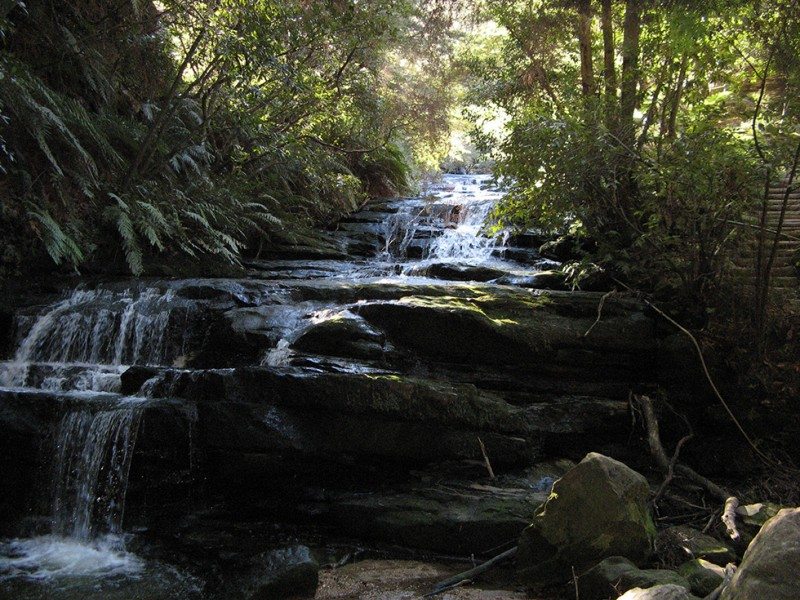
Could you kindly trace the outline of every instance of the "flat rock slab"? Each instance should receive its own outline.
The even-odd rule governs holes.
[[[467,565],[447,565],[439,563],[428,563],[416,561],[390,560],[366,560],[347,565],[338,569],[321,571],[316,600],[420,600],[439,582],[467,568]],[[523,600],[530,597],[521,592],[497,589],[489,589],[464,586],[437,596],[443,600]]]

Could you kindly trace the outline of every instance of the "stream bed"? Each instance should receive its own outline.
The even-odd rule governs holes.
[[[629,420],[626,393],[634,386],[654,385],[680,370],[682,349],[635,301],[607,301],[602,321],[596,320],[600,293],[561,290],[546,272],[559,264],[538,254],[543,239],[535,234],[485,236],[483,222],[501,196],[485,177],[449,175],[425,197],[375,201],[341,221],[322,247],[299,247],[246,261],[247,277],[229,279],[87,281],[36,303],[20,304],[8,333],[10,352],[0,364],[0,541],[0,598],[231,598],[278,597],[281,573],[295,572],[295,592],[317,571],[310,566],[342,565],[359,558],[490,555],[511,545],[555,480],[588,450],[615,451]]]

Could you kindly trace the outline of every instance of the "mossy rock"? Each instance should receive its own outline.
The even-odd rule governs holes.
[[[517,573],[522,583],[534,587],[567,580],[572,576],[572,568],[582,570],[605,558],[621,555],[636,564],[642,564],[651,554],[655,530],[649,508],[649,487],[645,478],[620,462],[596,453],[590,453],[575,467],[555,483],[550,497],[536,512],[532,523],[520,536],[517,560]]]
[[[695,559],[685,563],[678,568],[678,573],[684,577],[689,583],[691,587],[691,591],[698,596],[704,597],[710,594],[722,583],[724,576],[724,568],[702,559]]]

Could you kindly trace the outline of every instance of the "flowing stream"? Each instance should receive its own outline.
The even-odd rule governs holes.
[[[174,367],[196,357],[192,355],[198,323],[208,330],[201,302],[214,302],[217,294],[234,300],[219,300],[221,311],[249,311],[247,318],[257,320],[269,345],[264,354],[252,363],[279,368],[296,365],[293,346],[309,327],[331,319],[356,320],[349,302],[309,298],[294,300],[289,287],[293,280],[335,289],[361,282],[372,285],[460,285],[531,274],[536,267],[506,258],[507,235],[488,237],[484,231],[485,220],[501,196],[484,176],[448,176],[425,197],[387,201],[379,211],[369,209],[342,224],[338,235],[373,251],[352,260],[276,260],[260,265],[259,276],[247,283],[195,280],[78,289],[36,313],[17,315],[17,348],[10,359],[0,363],[0,393],[28,395],[34,403],[41,393],[57,406],[58,417],[52,420],[46,493],[51,497],[48,531],[37,535],[0,541],[0,582],[72,580],[76,578],[139,578],[148,568],[144,560],[125,549],[128,535],[123,530],[129,475],[143,413],[158,382],[156,378],[142,386],[138,396],[121,395],[121,375],[131,366]],[[367,374],[376,368],[367,363],[337,366],[328,366]]]

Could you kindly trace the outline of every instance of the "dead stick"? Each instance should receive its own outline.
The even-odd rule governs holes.
[[[616,293],[616,290],[611,290],[602,296],[598,305],[597,312],[597,318],[589,328],[583,335],[584,338],[587,337],[594,328],[600,321],[602,316],[602,312],[606,299],[612,295]]]
[[[648,443],[652,454],[656,462],[665,474],[669,474],[670,463],[660,439],[659,428],[651,398],[645,396],[637,396],[644,417],[648,435]],[[712,495],[724,502],[731,496],[728,492],[708,479],[700,475],[686,465],[675,464],[674,471],[703,487]]]
[[[483,456],[485,465],[487,469],[490,479],[495,479],[495,475],[488,456],[486,451],[485,446],[480,437],[477,437],[478,442]]]
[[[723,580],[718,587],[702,600],[718,600],[723,592],[729,585],[737,569],[736,565],[732,563],[729,563],[725,568]]]
[[[458,574],[437,584],[433,591],[428,593],[424,597],[432,597],[448,590],[466,580],[471,580],[499,563],[511,558],[518,552],[516,546],[467,571]]]
[[[728,534],[733,541],[738,541],[740,537],[740,534],[736,525],[736,510],[739,505],[739,499],[733,496],[730,496],[725,500],[724,507],[721,519],[725,525]]]
[[[674,477],[674,473],[678,458],[683,445],[694,436],[690,433],[682,438],[677,444],[672,457],[669,463],[667,472],[665,478],[653,499],[653,504],[656,504],[662,495],[666,488],[671,482]]]

